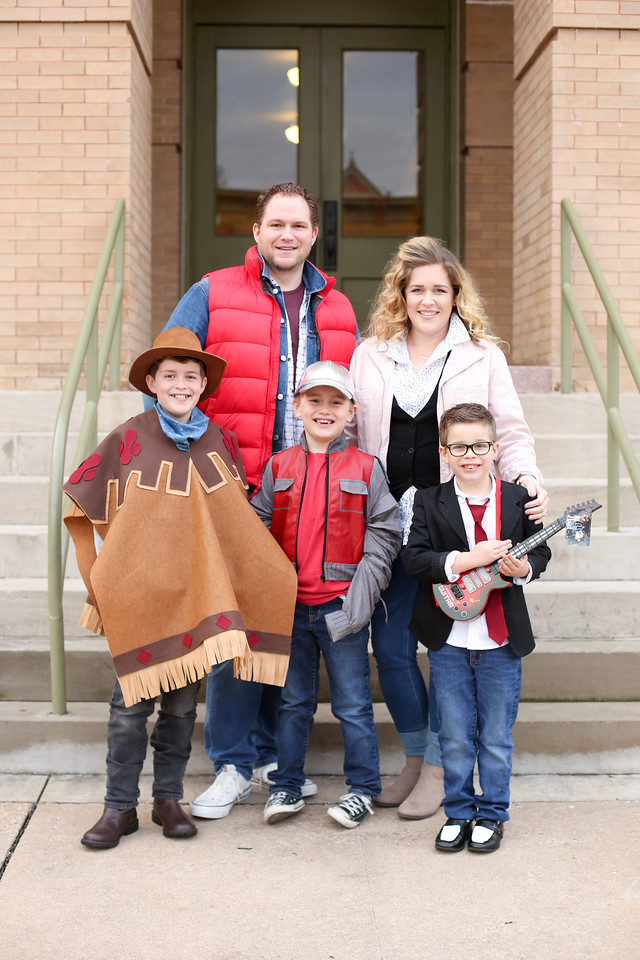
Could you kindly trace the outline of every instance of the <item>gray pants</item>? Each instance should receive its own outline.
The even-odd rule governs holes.
[[[116,681],[111,699],[107,733],[107,786],[104,806],[122,810],[136,807],[139,795],[139,779],[147,751],[147,737],[146,722],[155,709],[155,698],[141,701],[130,707],[125,707],[120,684]],[[191,751],[191,742],[196,716],[196,702],[200,680],[182,688],[161,694],[158,716],[149,740],[153,749],[153,797],[160,799],[183,799],[183,776]]]

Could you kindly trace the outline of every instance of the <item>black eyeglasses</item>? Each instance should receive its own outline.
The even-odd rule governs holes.
[[[446,444],[444,445],[454,457],[459,457],[464,456],[470,450],[475,454],[479,456],[486,455],[493,446],[493,442],[489,441],[478,441],[471,444],[460,443]]]

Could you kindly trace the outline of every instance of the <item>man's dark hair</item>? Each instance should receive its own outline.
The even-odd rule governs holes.
[[[255,215],[255,222],[260,225],[264,216],[265,209],[270,200],[277,195],[292,196],[297,196],[304,200],[308,205],[312,227],[318,226],[318,202],[314,195],[306,188],[292,182],[286,182],[273,185],[267,188],[258,198],[256,202]]]

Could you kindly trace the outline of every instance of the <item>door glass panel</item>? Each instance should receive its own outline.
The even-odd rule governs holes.
[[[253,221],[256,196],[273,182],[297,181],[298,151],[298,51],[294,49],[224,49],[218,48],[216,63],[216,235],[250,236]]]
[[[423,56],[419,51],[401,51],[349,50],[343,52],[343,214],[342,231],[344,236],[403,236],[421,233],[422,132],[423,102],[421,83]]]

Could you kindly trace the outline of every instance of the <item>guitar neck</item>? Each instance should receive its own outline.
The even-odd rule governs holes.
[[[527,554],[533,548],[544,542],[566,527],[566,515],[557,519],[552,523],[516,546],[508,552],[517,559]]]

